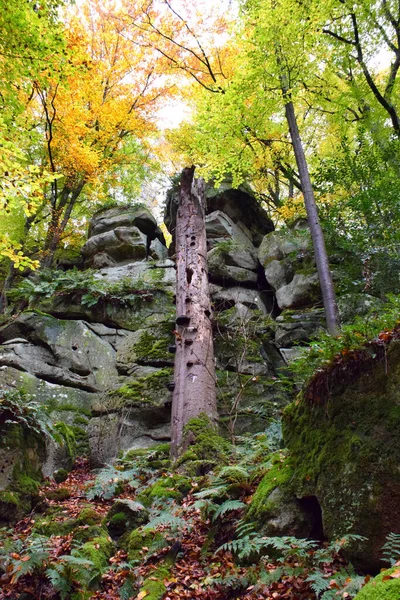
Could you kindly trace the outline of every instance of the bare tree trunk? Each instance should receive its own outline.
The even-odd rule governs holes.
[[[338,333],[340,325],[334,287],[324,240],[324,237],[320,223],[307,163],[302,143],[297,124],[293,103],[290,101],[285,104],[286,117],[288,124],[296,161],[299,173],[313,245],[325,312],[327,327],[328,331],[333,335]],[[287,90],[283,90],[284,96],[287,94]]]
[[[215,369],[211,318],[212,314],[209,293],[205,220],[205,185],[203,180],[194,180],[194,167],[183,171],[181,181],[176,227],[176,263],[177,267],[176,286],[176,349],[174,378],[175,382],[172,405],[172,442],[171,453],[174,458],[178,457],[186,448],[189,441],[184,439],[184,428],[188,421],[203,412],[213,421],[217,418]]]

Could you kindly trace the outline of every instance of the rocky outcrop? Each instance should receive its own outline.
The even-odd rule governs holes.
[[[145,207],[138,205],[134,206],[116,207],[100,211],[93,217],[89,229],[88,240],[82,250],[86,267],[102,268],[112,266],[119,263],[144,259],[149,256],[158,259],[162,259],[166,257],[165,241],[163,235],[150,211]]]
[[[395,340],[386,348],[381,345],[373,345],[341,362],[331,371],[322,371],[315,376],[312,389],[306,389],[301,400],[289,406],[284,412],[284,438],[290,452],[293,475],[290,487],[298,499],[315,497],[322,510],[323,532],[329,540],[348,533],[365,536],[366,540],[355,542],[347,553],[357,568],[376,573],[381,567],[381,549],[389,532],[399,533],[400,503],[400,446],[398,433],[400,425],[400,340]]]

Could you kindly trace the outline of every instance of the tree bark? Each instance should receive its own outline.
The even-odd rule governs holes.
[[[216,398],[216,387],[212,327],[212,313],[209,293],[205,220],[205,185],[203,180],[194,180],[194,167],[185,169],[182,174],[176,225],[176,335],[176,349],[174,379],[175,384],[172,403],[172,436],[171,454],[175,459],[185,450],[189,442],[184,435],[184,428],[188,421],[202,413],[206,414],[213,423],[217,418]]]
[[[340,328],[338,312],[334,287],[324,240],[324,236],[321,227],[308,168],[307,162],[298,128],[297,121],[292,101],[285,103],[285,111],[298,170],[305,203],[306,209],[314,250],[317,268],[324,306],[328,332],[333,335],[337,334]],[[287,95],[287,90],[283,89],[284,96]]]

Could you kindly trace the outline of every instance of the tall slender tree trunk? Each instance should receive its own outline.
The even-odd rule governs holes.
[[[217,418],[215,369],[211,318],[212,318],[208,279],[205,219],[205,185],[203,180],[194,180],[194,167],[185,169],[182,174],[176,225],[176,265],[177,269],[176,280],[176,350],[174,380],[175,384],[172,405],[172,442],[171,453],[174,458],[178,457],[186,448],[189,441],[185,439],[184,428],[188,421],[202,413],[206,414],[213,422]]]
[[[307,163],[301,139],[298,128],[297,121],[292,101],[285,103],[285,112],[300,178],[313,245],[321,290],[325,312],[327,327],[329,333],[334,334],[338,333],[340,325],[334,287],[326,250],[323,232],[321,227]],[[283,89],[283,94],[287,97],[287,90]]]

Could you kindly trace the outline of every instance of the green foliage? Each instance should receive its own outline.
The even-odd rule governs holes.
[[[4,569],[11,569],[12,575],[15,581],[25,575],[44,570],[49,562],[51,545],[49,539],[45,536],[34,534],[30,535],[23,541],[20,539],[14,539],[0,530],[0,561],[0,567]]]
[[[10,426],[17,425],[33,432],[39,436],[51,437],[57,444],[63,444],[63,439],[58,432],[56,427],[52,423],[46,411],[45,407],[33,399],[33,397],[19,390],[0,390],[0,431],[5,432]]]
[[[98,470],[96,478],[93,484],[91,484],[86,493],[86,497],[90,500],[97,498],[109,499],[116,495],[117,490],[121,488],[125,483],[132,487],[138,487],[139,483],[135,478],[137,471],[136,469],[126,470],[109,465],[104,468]]]
[[[316,373],[332,364],[333,359],[343,352],[347,353],[364,347],[382,331],[391,329],[399,322],[400,296],[389,295],[383,308],[379,313],[373,312],[368,316],[356,318],[353,323],[343,326],[340,335],[334,337],[321,332],[316,339],[310,343],[310,351],[293,361],[290,366],[298,384],[303,386]]]
[[[144,285],[137,281],[133,285],[130,278],[122,278],[119,282],[112,284],[106,282],[97,277],[95,271],[89,269],[82,271],[75,268],[65,272],[58,270],[42,269],[30,278],[25,278],[9,296],[14,300],[26,300],[32,305],[41,300],[53,298],[55,296],[61,297],[66,296],[89,308],[101,302],[117,303],[134,308],[140,306],[141,302],[151,300],[152,296],[149,290],[150,284]]]
[[[386,541],[382,548],[383,559],[385,562],[389,562],[390,566],[394,566],[397,561],[400,560],[400,535],[392,532],[386,537]]]

